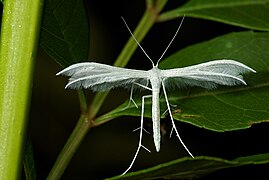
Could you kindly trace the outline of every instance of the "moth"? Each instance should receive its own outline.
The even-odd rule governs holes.
[[[143,126],[144,106],[146,98],[152,98],[152,112],[153,134],[153,138],[156,150],[158,153],[160,150],[161,139],[160,126],[160,112],[159,95],[161,90],[163,92],[167,107],[168,112],[172,125],[172,129],[171,133],[174,131],[180,142],[191,157],[194,157],[183,142],[178,132],[172,116],[172,114],[166,90],[172,87],[196,86],[208,89],[216,88],[219,85],[233,86],[242,84],[247,85],[241,74],[248,72],[256,72],[253,69],[241,63],[234,60],[223,59],[221,60],[215,60],[187,67],[168,69],[159,69],[158,64],[175,38],[183,22],[184,16],[172,39],[155,65],[152,60],[145,51],[134,36],[123,18],[122,19],[133,38],[152,64],[152,69],[147,71],[115,67],[109,65],[93,62],[85,62],[74,64],[56,74],[70,76],[69,81],[65,88],[77,89],[81,88],[90,89],[94,91],[107,91],[113,88],[120,87],[131,88],[131,93],[129,105],[131,101],[137,106],[132,98],[133,88],[140,88],[148,90],[152,92],[152,94],[143,96],[142,100],[139,142],[135,155],[130,165],[123,174],[124,174],[130,170],[141,148],[141,147],[150,152],[147,148],[142,145]]]

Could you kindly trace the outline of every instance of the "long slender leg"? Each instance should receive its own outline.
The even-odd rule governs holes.
[[[167,109],[161,114],[164,115],[168,112],[168,109]],[[177,105],[170,104],[171,107],[177,107]]]
[[[182,140],[177,130],[173,119],[172,114],[169,103],[165,88],[164,83],[162,80],[162,85],[165,98],[168,109],[169,115],[172,122],[173,129],[175,130],[176,134],[176,135],[183,146],[188,153],[193,159],[194,157],[190,151],[188,149]]]
[[[130,105],[131,102],[133,102],[136,107],[137,108],[138,108],[137,104],[135,102],[132,97],[133,93],[133,86],[136,85],[137,85],[148,90],[152,91],[152,89],[148,87],[147,88],[148,82],[146,86],[138,83],[134,83],[131,88],[130,98],[127,106],[122,109],[122,110],[126,110]],[[139,127],[135,129],[134,128],[133,132],[138,130],[141,128]],[[150,134],[150,133],[143,128],[143,129],[146,133]]]
[[[146,89],[152,91],[152,89],[144,85],[138,83],[134,83],[134,84]]]
[[[150,98],[153,96],[151,95],[145,95],[147,96],[143,96],[142,99],[141,117],[140,128],[140,133],[138,146],[136,152],[132,161],[128,168],[126,169],[122,175],[126,174],[132,167],[136,159],[141,147],[148,151],[149,153],[150,151],[150,150],[143,146],[142,143],[143,127],[143,122],[144,108],[144,104],[145,98]]]
[[[129,101],[127,106],[122,109],[122,110],[126,110],[130,105],[131,102],[133,102],[133,103],[136,107],[137,109],[138,107],[133,98],[132,99],[133,93],[133,86],[136,85],[140,86],[141,87],[151,91],[152,89],[148,87],[147,88],[147,84],[146,86],[138,83],[134,83],[131,88],[131,91]]]
[[[133,132],[140,130],[140,127],[139,127],[135,129],[134,128]],[[144,131],[148,134],[150,134],[150,132],[149,132],[143,128]]]
[[[133,103],[137,109],[138,107],[133,98],[133,89],[134,83],[131,88],[131,91],[129,101],[126,107],[125,107],[121,110],[126,110],[128,107],[129,109],[129,107],[132,101]]]

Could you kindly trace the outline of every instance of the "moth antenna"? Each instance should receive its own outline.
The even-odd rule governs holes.
[[[129,27],[128,26],[124,18],[122,17],[121,17],[125,25],[133,38],[143,52],[146,56],[151,62],[153,67],[155,66],[153,61],[152,60],[143,48],[140,44],[136,38],[133,34]]]
[[[164,54],[165,54],[172,43],[177,35],[183,23],[185,16],[184,14],[183,16],[179,26],[178,27],[173,37],[168,45],[161,56],[158,60],[156,66],[158,66],[160,60],[163,58]]]

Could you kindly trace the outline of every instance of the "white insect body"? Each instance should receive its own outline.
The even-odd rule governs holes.
[[[142,97],[141,122],[139,144],[134,157],[130,165],[123,174],[129,171],[135,160],[141,147],[150,152],[149,150],[142,145],[143,122],[144,110],[144,104],[145,98],[152,98],[152,111],[153,133],[154,142],[157,153],[160,149],[161,136],[160,131],[160,112],[159,95],[161,87],[163,91],[172,125],[172,130],[174,130],[179,140],[191,157],[194,157],[183,142],[176,128],[172,115],[166,91],[166,88],[173,86],[179,87],[186,86],[197,86],[209,89],[214,88],[219,85],[223,85],[232,86],[240,84],[247,85],[240,74],[247,72],[256,72],[253,69],[239,62],[232,60],[216,60],[200,64],[187,67],[162,70],[158,68],[158,63],[162,58],[176,36],[180,28],[184,18],[183,18],[174,36],[155,66],[153,62],[138,42],[123,19],[123,20],[134,39],[142,50],[152,63],[153,69],[146,71],[142,70],[138,70],[116,67],[99,63],[89,62],[78,63],[70,66],[56,74],[59,75],[64,75],[71,76],[67,85],[66,88],[71,88],[75,89],[82,88],[88,88],[94,91],[107,91],[116,87],[131,87],[133,91],[133,86],[141,87],[152,91],[152,95],[147,95]],[[134,102],[132,98],[132,91],[131,94],[130,101]],[[149,82],[151,86],[149,87]]]

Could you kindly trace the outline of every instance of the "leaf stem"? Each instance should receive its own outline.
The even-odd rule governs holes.
[[[165,4],[166,4],[167,0],[160,0],[156,2],[157,6],[149,6],[146,10],[143,16],[135,30],[133,34],[140,43],[156,21],[158,17],[159,12],[161,11]],[[125,46],[119,55],[114,64],[114,66],[123,67],[125,67],[138,46],[131,36]],[[104,101],[108,94],[108,92],[104,92],[106,93],[97,93],[90,107],[89,108],[90,118],[94,118],[101,107]]]
[[[3,15],[1,28],[0,53],[0,148],[0,167],[1,171],[0,176],[0,180],[15,179],[21,179],[20,174],[22,166],[22,161],[23,157],[25,136],[27,124],[28,109],[30,100],[34,63],[36,52],[38,45],[38,41],[42,10],[43,6],[43,0],[5,0],[3,6]]]
[[[88,109],[88,113],[81,115],[76,126],[68,140],[63,149],[59,155],[47,179],[49,180],[60,179],[73,155],[82,141],[84,137],[87,133],[91,127],[95,126],[95,122],[94,119],[99,110],[108,94],[108,92],[103,93],[97,93]],[[167,0],[160,0],[156,2],[156,5],[146,9],[146,10],[143,16],[135,30],[134,33],[135,36],[139,42],[143,39],[153,25],[155,23],[159,13],[167,2]],[[131,36],[115,62],[113,66],[123,67],[127,64],[133,54],[138,46]]]
[[[81,115],[76,126],[71,135],[67,141],[64,147],[58,157],[56,161],[47,178],[47,180],[56,180],[60,179],[60,178],[64,172],[68,164],[69,163],[80,144],[83,139],[87,133],[91,126],[91,122],[88,120],[86,115],[85,114],[81,114]]]
[[[88,107],[86,95],[84,90],[82,89],[77,91],[78,93],[79,100],[81,111],[83,114],[87,113],[87,107]]]

